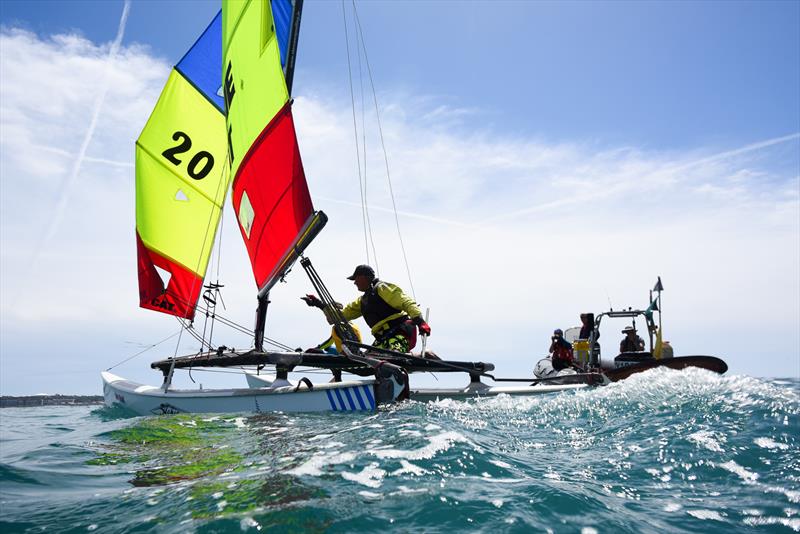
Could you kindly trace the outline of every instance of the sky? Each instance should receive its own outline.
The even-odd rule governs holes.
[[[448,359],[492,361],[499,376],[530,376],[537,360],[546,354],[552,329],[578,325],[580,312],[644,307],[658,275],[663,279],[664,334],[679,355],[710,354],[725,358],[732,374],[773,377],[800,376],[800,2],[375,2],[357,2],[376,92],[398,218],[417,302],[430,310],[430,348]],[[112,371],[143,383],[159,383],[150,361],[198,349],[173,318],[138,308],[134,228],[134,144],[172,68],[220,8],[217,2],[121,1],[1,1],[0,15],[0,392],[5,395],[44,393],[100,394],[100,372],[167,338],[164,342]],[[335,298],[347,303],[359,294],[346,278],[356,264],[366,262],[342,3],[305,0],[293,93],[299,143],[314,203],[331,221],[307,251]],[[412,291],[399,243],[365,63],[354,56],[355,113],[375,246],[380,277]],[[255,309],[255,285],[231,209],[226,210],[209,278],[223,282],[224,315],[251,328]],[[324,319],[297,299],[312,288],[299,266],[272,293],[266,334],[291,346],[312,346],[328,336]],[[601,326],[603,354],[612,358],[624,321]],[[245,349],[253,340],[216,326],[213,342]],[[197,372],[191,378],[205,384],[245,385],[241,377]],[[458,385],[463,376],[411,377],[417,385]],[[352,3],[345,12],[353,54]],[[195,387],[185,374],[176,383]]]

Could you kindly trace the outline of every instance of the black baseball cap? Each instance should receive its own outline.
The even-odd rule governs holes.
[[[368,265],[363,264],[357,266],[354,271],[352,275],[346,278],[350,280],[355,280],[356,276],[362,275],[366,275],[371,279],[375,278],[375,273],[373,269]]]

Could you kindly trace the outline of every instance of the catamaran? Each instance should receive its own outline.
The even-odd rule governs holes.
[[[325,226],[328,216],[314,209],[300,155],[292,112],[292,85],[303,0],[223,0],[222,9],[172,71],[156,105],[136,143],[136,234],[140,307],[178,317],[189,332],[202,294],[205,315],[219,318],[215,311],[220,285],[204,281],[229,187],[235,216],[248,253],[258,291],[253,346],[244,351],[215,346],[200,336],[201,350],[195,354],[156,361],[150,367],[163,373],[161,386],[141,385],[106,371],[102,373],[105,402],[143,415],[188,412],[263,412],[366,411],[407,399],[466,398],[504,394],[533,395],[582,388],[610,381],[599,369],[551,378],[501,378],[493,376],[493,363],[431,359],[424,350],[418,355],[401,353],[361,344],[348,324],[304,251]],[[265,323],[270,291],[298,260],[334,319],[334,329],[341,341],[341,353],[334,356],[305,351],[266,351]],[[247,387],[228,389],[176,389],[171,384],[176,369],[233,368],[246,371]],[[458,372],[470,377],[464,388],[413,389],[409,382],[409,372]],[[306,368],[345,371],[363,378],[314,384],[307,377],[293,381],[288,374]],[[522,386],[486,385],[482,378],[502,382],[526,382]]]
[[[328,220],[323,212],[314,210],[304,172],[293,121],[291,91],[302,7],[302,0],[223,1],[223,8],[181,60],[175,66],[150,117],[136,143],[136,229],[140,306],[192,322],[202,291],[205,305],[214,308],[216,285],[203,282],[232,176],[231,200],[258,286],[256,323],[252,349],[240,351],[209,347],[198,354],[154,362],[151,367],[163,371],[163,385],[156,387],[134,383],[105,370],[102,374],[106,404],[123,406],[139,414],[194,412],[374,410],[377,406],[411,397],[408,372],[429,371],[466,373],[474,379],[462,390],[442,390],[436,394],[458,396],[488,395],[511,392],[531,394],[586,385],[496,388],[479,383],[494,367],[487,363],[435,361],[404,354],[382,354],[365,345],[347,344],[339,357],[291,351],[273,352],[264,351],[264,331],[269,292],[300,257]],[[259,374],[248,374],[251,388],[178,390],[170,387],[175,369],[248,366],[257,370],[274,367],[275,373],[268,379]],[[348,371],[371,378],[314,385],[306,378],[294,384],[287,375],[299,366]],[[308,259],[302,261],[318,292],[333,302]],[[355,341],[341,322],[336,325],[345,341]],[[430,397],[435,393],[421,390],[412,392],[417,397]]]

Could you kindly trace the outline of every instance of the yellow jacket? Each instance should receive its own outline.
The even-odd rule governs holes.
[[[378,334],[388,322],[406,315],[413,319],[421,316],[421,312],[416,302],[404,293],[401,288],[391,283],[380,281],[376,281],[374,287],[367,290],[365,294],[373,290],[384,302],[397,311],[383,318],[371,327],[372,334]],[[362,301],[363,295],[349,304],[342,310],[344,317],[349,321],[362,316]]]

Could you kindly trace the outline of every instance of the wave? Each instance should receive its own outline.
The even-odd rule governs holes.
[[[36,516],[35,527],[76,524],[87,519],[76,511],[76,495],[91,497],[95,518],[126,517],[119,531],[143,522],[158,530],[240,530],[254,528],[365,531],[397,527],[430,530],[524,529],[611,530],[646,532],[718,531],[798,526],[795,520],[800,514],[800,398],[797,380],[765,380],[742,376],[721,376],[697,369],[678,370],[656,369],[608,386],[535,397],[496,397],[470,401],[406,402],[368,415],[347,413],[319,414],[191,415],[127,418],[127,414],[103,409],[82,412],[60,425],[75,432],[40,436],[9,455],[4,447],[0,475],[8,517],[20,525]],[[49,511],[10,494],[40,495],[54,504]],[[47,424],[57,424],[27,415],[29,427],[45,433]]]

